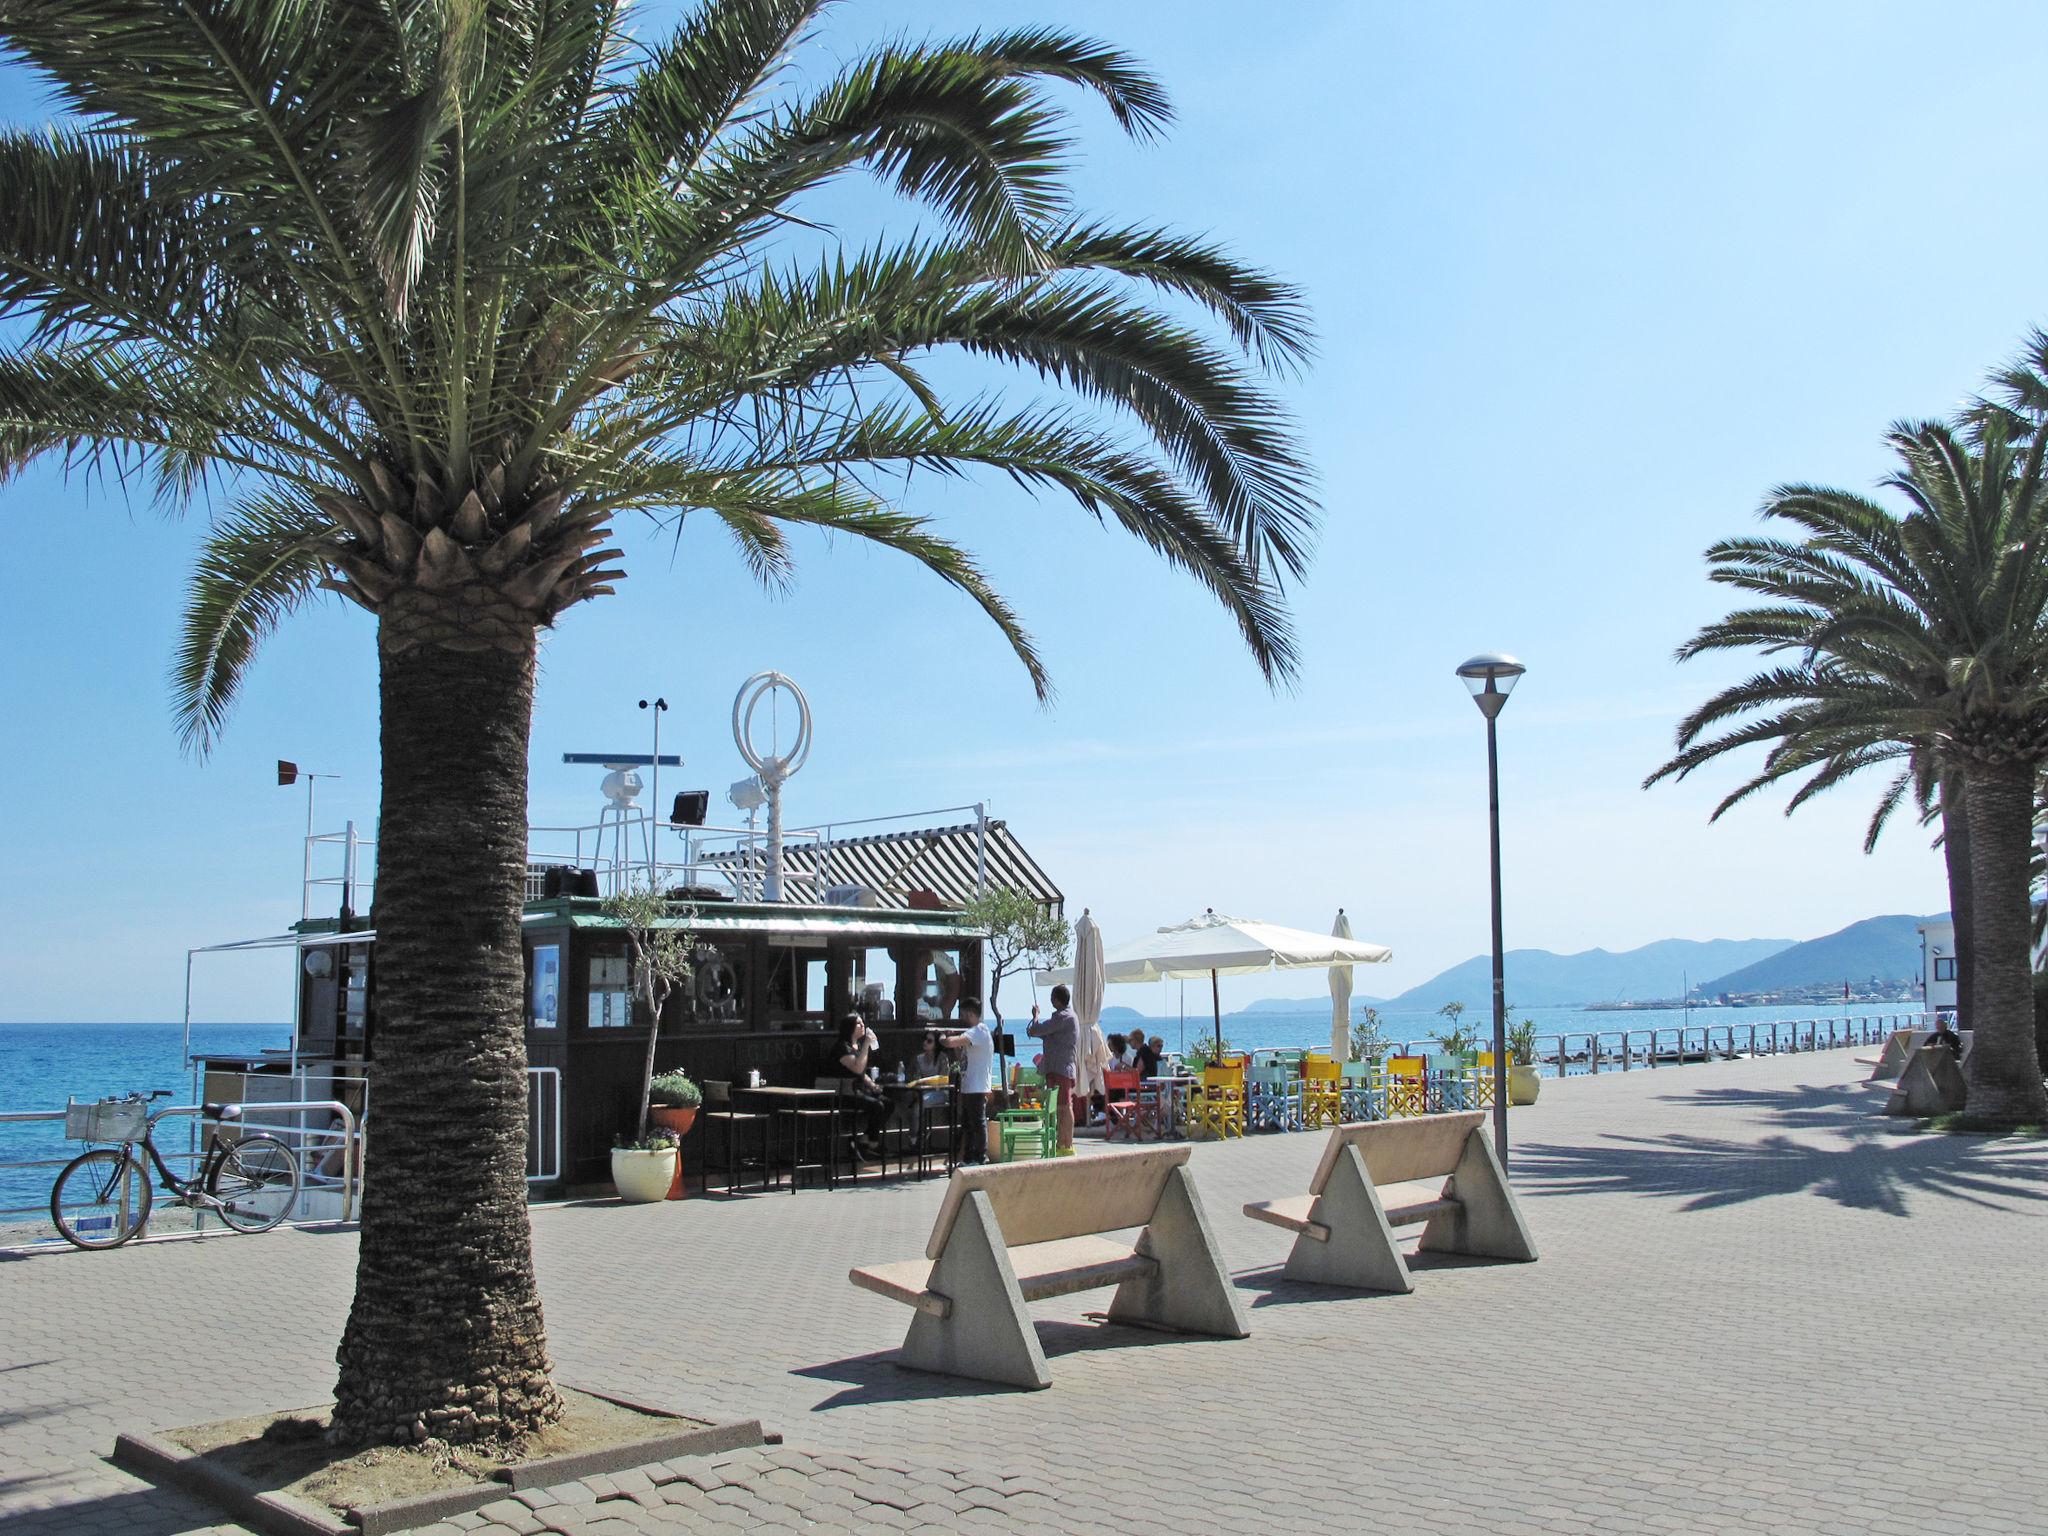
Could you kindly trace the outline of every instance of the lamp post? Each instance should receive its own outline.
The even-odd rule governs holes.
[[[660,718],[669,708],[664,697],[658,697],[652,700],[640,699],[638,703],[640,709],[653,711],[653,744],[651,773],[648,845],[649,853],[649,887],[651,891],[657,889],[660,883],[656,870],[658,855],[658,836],[661,823],[659,780],[660,755],[659,748]]]
[[[1500,831],[1496,720],[1517,680],[1527,669],[1517,659],[1502,653],[1481,653],[1456,668],[1486,720],[1488,758],[1493,1016],[1493,1116],[1495,1148],[1504,1172],[1508,1162],[1506,1032],[1501,887]]]

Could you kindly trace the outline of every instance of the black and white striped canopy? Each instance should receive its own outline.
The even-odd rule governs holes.
[[[906,908],[913,892],[932,892],[942,909],[958,909],[983,889],[1009,888],[1022,892],[1057,914],[1063,910],[1064,894],[1001,820],[895,832],[819,843],[793,839],[784,846],[784,873],[803,890],[864,886],[882,908]],[[765,868],[765,850],[757,847],[712,856],[709,861],[758,872]]]

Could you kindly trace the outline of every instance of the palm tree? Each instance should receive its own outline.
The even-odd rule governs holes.
[[[625,0],[5,0],[0,37],[52,81],[75,116],[61,127],[0,138],[0,304],[17,344],[0,358],[0,468],[43,455],[144,476],[173,504],[204,488],[232,496],[200,555],[174,678],[184,736],[201,751],[215,739],[258,644],[326,588],[375,615],[381,710],[376,1146],[364,1190],[357,1293],[340,1349],[333,1436],[341,1443],[519,1434],[558,1414],[527,1238],[520,914],[537,633],[625,576],[610,525],[622,513],[674,534],[689,513],[729,534],[765,582],[789,578],[789,527],[834,529],[903,552],[970,597],[1003,630],[1043,698],[1046,676],[1017,617],[963,549],[900,504],[907,477],[996,471],[1027,487],[1064,492],[1212,590],[1269,679],[1294,668],[1280,583],[1302,572],[1316,508],[1292,427],[1258,376],[1302,363],[1310,343],[1298,294],[1200,238],[1079,218],[1064,186],[1074,129],[1051,93],[1075,87],[1141,140],[1170,120],[1162,88],[1121,51],[1043,28],[876,47],[835,68],[792,67],[822,0],[705,0],[665,41],[637,45]],[[866,172],[922,210],[914,237],[843,245],[811,193]],[[936,352],[1008,364],[1065,393],[1066,404],[945,397],[923,365]]]
[[[1732,648],[1797,655],[1719,693],[1679,724],[1677,754],[1645,782],[1680,776],[1740,747],[1767,745],[1763,768],[1716,807],[1716,817],[1752,794],[1805,773],[1787,811],[1872,766],[1904,761],[1871,819],[1867,848],[1907,794],[1940,814],[1954,909],[1971,957],[1966,985],[1975,1045],[1968,1067],[1970,1122],[1988,1127],[2040,1122],[2048,1111],[2031,1018],[2029,864],[2034,780],[2048,753],[2048,565],[2048,493],[2042,476],[2048,433],[2014,437],[2003,423],[1991,423],[1971,441],[1949,427],[1930,423],[1896,427],[1888,438],[1903,466],[1884,482],[1910,504],[1904,516],[1853,493],[1812,486],[1783,487],[1765,504],[1764,515],[1793,523],[1804,539],[1729,539],[1709,549],[1713,579],[1768,599],[1706,627],[1679,651],[1680,659]]]

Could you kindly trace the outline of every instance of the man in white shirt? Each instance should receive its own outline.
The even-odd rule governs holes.
[[[984,1022],[980,999],[966,996],[958,1004],[963,1029],[942,1039],[946,1049],[963,1052],[959,1088],[961,1111],[961,1163],[980,1164],[987,1160],[987,1104],[993,1085],[993,1037]]]

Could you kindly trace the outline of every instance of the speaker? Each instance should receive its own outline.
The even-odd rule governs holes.
[[[542,894],[544,899],[556,899],[570,893],[574,871],[567,866],[549,865],[542,872]]]
[[[678,792],[674,799],[670,824],[677,826],[702,826],[705,822],[708,810],[709,792],[704,790]]]
[[[573,871],[573,886],[570,894],[580,898],[597,899],[600,895],[597,870],[593,869],[578,869]]]

